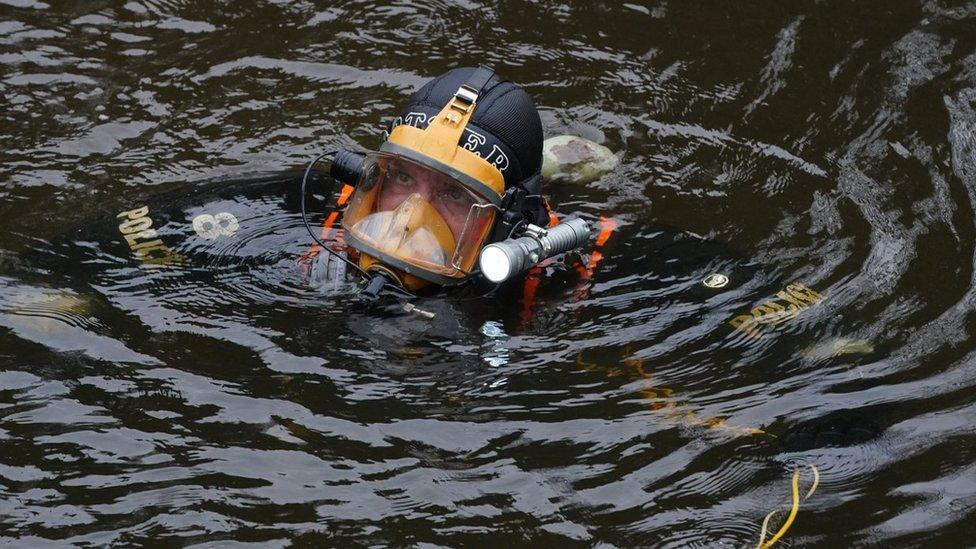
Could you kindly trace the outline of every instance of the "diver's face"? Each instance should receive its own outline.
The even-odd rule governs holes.
[[[455,239],[459,239],[472,204],[472,197],[458,185],[445,180],[434,173],[417,166],[405,163],[391,167],[392,172],[384,189],[379,198],[379,211],[393,211],[406,199],[414,194],[418,194],[436,209],[448,225]]]

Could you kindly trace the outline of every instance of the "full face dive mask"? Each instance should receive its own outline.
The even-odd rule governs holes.
[[[356,268],[375,275],[363,293],[374,294],[388,280],[410,291],[432,284],[445,287],[461,285],[479,273],[479,254],[487,245],[529,234],[544,237],[550,216],[541,193],[542,122],[531,98],[519,86],[496,76],[490,68],[454,68],[419,88],[392,124],[390,134],[377,152],[364,153],[342,150],[335,152],[330,172],[334,180],[355,186],[342,219],[345,241],[358,255]],[[529,255],[513,267],[529,265],[558,249],[540,240],[544,248],[518,246],[518,255]],[[517,275],[515,268],[505,271]]]
[[[459,145],[467,124],[475,110],[481,90],[493,75],[489,69],[478,69],[437,114],[431,117],[425,129],[406,124],[396,126],[378,152],[367,154],[358,168],[358,181],[342,220],[346,242],[360,253],[360,267],[367,271],[381,272],[410,291],[432,283],[447,287],[463,281],[472,273],[480,250],[491,234],[506,194],[504,176],[498,168],[475,152]]]

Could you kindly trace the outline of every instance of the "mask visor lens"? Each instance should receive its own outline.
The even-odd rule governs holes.
[[[401,261],[439,275],[460,278],[469,273],[494,220],[495,210],[491,202],[448,175],[399,155],[376,153],[367,159],[362,176],[343,219],[343,227],[353,236],[375,250]]]

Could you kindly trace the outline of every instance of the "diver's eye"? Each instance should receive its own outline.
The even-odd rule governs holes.
[[[412,186],[414,182],[413,178],[410,174],[403,170],[397,170],[394,175],[394,180],[397,185],[405,187]]]
[[[444,201],[454,203],[460,203],[465,201],[467,195],[460,189],[452,186],[442,188],[440,192],[440,196]]]

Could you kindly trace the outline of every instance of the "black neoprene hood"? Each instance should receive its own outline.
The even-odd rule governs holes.
[[[475,152],[499,169],[504,177],[506,188],[516,185],[540,171],[542,159],[543,131],[540,117],[533,101],[521,87],[495,74],[488,82],[477,102],[477,106],[458,144]],[[389,129],[404,123],[425,129],[428,123],[454,96],[460,86],[465,83],[476,69],[466,67],[454,69],[433,79],[413,94],[396,119],[392,121]]]

